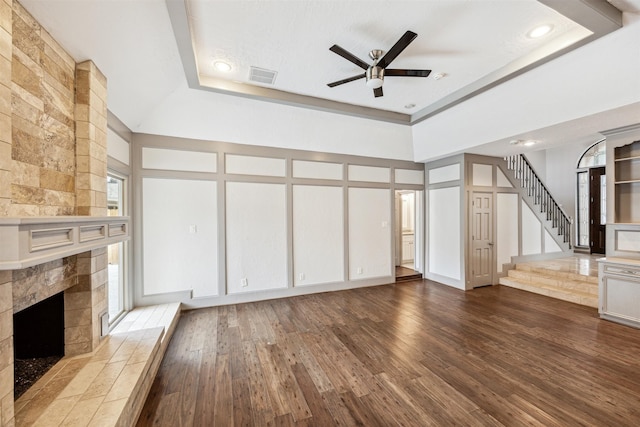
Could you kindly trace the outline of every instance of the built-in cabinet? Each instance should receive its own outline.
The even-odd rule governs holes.
[[[607,139],[608,153],[607,167],[613,169],[613,186],[607,190],[609,212],[607,228],[607,257],[600,260],[599,269],[599,313],[602,318],[640,328],[640,140],[638,140],[638,130],[630,134],[624,134]]]
[[[414,255],[415,251],[414,246],[414,234],[403,233],[402,238],[402,263],[413,262],[414,260]]]
[[[602,318],[615,321],[626,324],[631,326],[640,327],[640,261],[621,258],[607,258],[602,260],[599,265],[600,286],[599,291],[600,308],[599,311]]]
[[[636,141],[631,144],[614,148],[615,185],[614,194],[615,206],[615,223],[640,223],[640,141]]]

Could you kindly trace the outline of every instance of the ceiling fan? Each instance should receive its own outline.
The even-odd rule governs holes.
[[[333,82],[328,84],[329,87],[333,87],[363,78],[366,78],[366,86],[372,88],[375,97],[379,97],[383,96],[383,92],[382,87],[385,76],[422,77],[426,77],[430,74],[431,70],[389,69],[386,68],[418,35],[411,31],[406,31],[404,35],[400,38],[386,54],[384,51],[375,49],[370,51],[369,56],[374,62],[370,65],[349,52],[337,45],[333,45],[330,50],[365,70],[364,73],[341,80]]]

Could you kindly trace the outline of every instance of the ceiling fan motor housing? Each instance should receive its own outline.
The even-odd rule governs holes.
[[[374,89],[379,88],[382,86],[384,78],[384,68],[377,66],[370,66],[366,71],[366,86]]]

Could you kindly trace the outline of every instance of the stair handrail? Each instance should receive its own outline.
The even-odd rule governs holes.
[[[540,205],[541,211],[547,214],[547,219],[552,221],[554,227],[558,227],[558,233],[563,236],[565,243],[569,243],[569,247],[572,247],[571,230],[572,219],[555,200],[550,192],[539,177],[535,170],[527,159],[523,154],[518,154],[504,157],[508,169],[513,170],[516,177],[520,183],[522,188],[526,189],[528,195],[533,197],[535,205]]]

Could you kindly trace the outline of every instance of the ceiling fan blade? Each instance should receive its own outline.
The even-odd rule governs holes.
[[[417,77],[428,77],[432,70],[419,70],[397,69],[385,69],[384,76],[394,76]]]
[[[405,48],[417,37],[417,34],[411,31],[407,31],[394,45],[384,56],[384,57],[379,60],[377,65],[385,69]]]
[[[334,87],[343,84],[353,81],[363,78],[364,78],[366,73],[362,73],[362,74],[354,76],[341,80],[326,84],[330,87]]]
[[[374,96],[377,98],[378,97],[382,97],[383,95],[383,91],[382,87],[377,88],[373,89]]]
[[[339,46],[334,44],[330,49],[333,52],[339,55],[358,66],[365,70],[369,68],[369,64],[368,64],[349,52]]]

